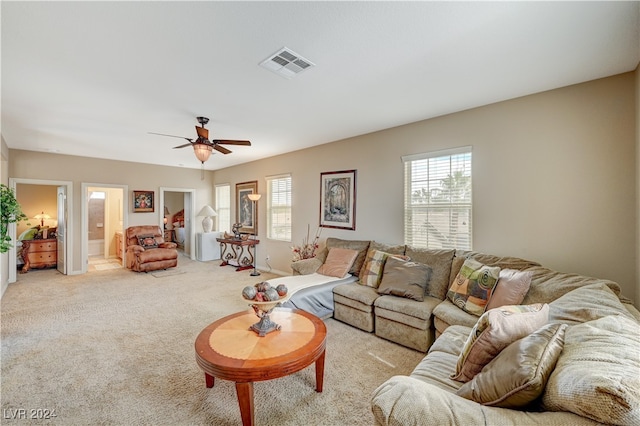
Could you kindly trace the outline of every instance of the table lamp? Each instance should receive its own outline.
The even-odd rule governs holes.
[[[217,216],[217,214],[213,208],[209,205],[205,205],[198,214],[198,216],[204,216],[202,223],[204,233],[208,233],[212,231],[213,225],[213,221],[212,216]]]
[[[46,219],[50,219],[51,217],[47,214],[45,214],[42,210],[42,213],[34,216],[34,219],[39,219],[41,222],[41,227],[45,226],[44,225],[44,220]]]

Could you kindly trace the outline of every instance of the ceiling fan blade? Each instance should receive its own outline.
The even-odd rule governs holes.
[[[202,127],[196,126],[195,127],[199,138],[203,138],[208,140],[208,129]]]
[[[148,132],[148,134],[158,135],[163,136],[179,138],[187,140],[190,142],[192,142],[192,139],[187,137],[179,136],[164,134],[156,133],[152,132]]]
[[[172,148],[174,149],[183,148],[188,146],[192,146],[194,144],[190,142],[190,143],[185,144],[178,146]]]
[[[212,143],[219,144],[235,145],[246,146],[251,146],[251,142],[246,140],[224,140],[216,139],[211,141],[214,142]]]
[[[229,154],[233,151],[231,151],[223,147],[216,144],[217,145],[213,145],[213,147],[215,150],[224,154]]]

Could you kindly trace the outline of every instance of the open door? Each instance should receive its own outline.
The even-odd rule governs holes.
[[[57,215],[58,219],[57,232],[57,270],[63,274],[67,275],[66,258],[66,240],[67,242],[66,233],[68,216],[66,188],[65,186],[58,186],[57,191]]]

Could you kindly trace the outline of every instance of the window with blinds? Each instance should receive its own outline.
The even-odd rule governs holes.
[[[217,213],[216,220],[217,218],[217,230],[224,232],[224,231],[231,232],[231,218],[230,213],[231,199],[230,192],[231,194],[230,184],[215,185],[215,195],[216,205],[215,209]]]
[[[292,180],[290,175],[280,175],[266,178],[267,184],[267,238],[277,240],[291,242],[291,213],[292,199],[291,190]]]
[[[407,156],[403,157],[405,177],[404,189],[405,195],[404,199],[405,223],[404,228],[405,244],[420,247],[436,249],[444,248],[470,250],[472,246],[472,157],[471,146],[457,149]]]

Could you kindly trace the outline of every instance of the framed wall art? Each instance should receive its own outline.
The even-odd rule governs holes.
[[[239,232],[247,234],[257,235],[258,228],[257,221],[258,214],[257,213],[257,202],[252,201],[248,198],[248,194],[257,193],[257,181],[248,181],[250,182],[236,183],[236,223],[240,224]]]
[[[349,170],[347,171],[325,172],[321,173],[320,210],[320,226],[322,227],[355,230],[356,198],[356,170]]]
[[[140,212],[154,212],[154,191],[133,190],[133,212],[137,213]]]

